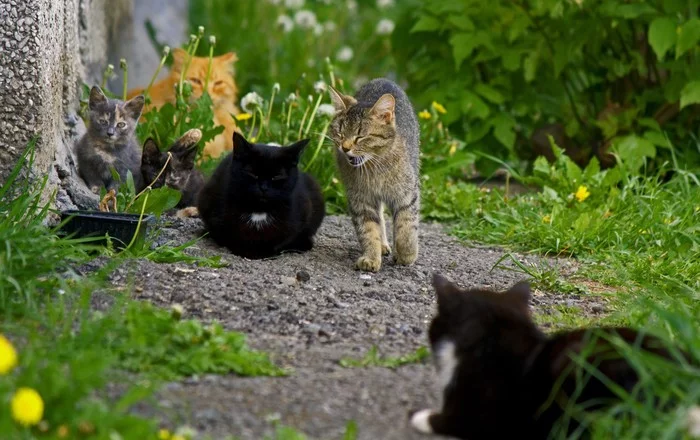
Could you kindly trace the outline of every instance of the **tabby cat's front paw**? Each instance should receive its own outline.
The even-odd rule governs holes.
[[[381,258],[373,258],[363,255],[356,261],[355,268],[364,271],[378,272],[381,266]]]
[[[394,260],[397,264],[404,265],[409,265],[413,264],[416,260],[418,255],[418,248],[413,249],[400,251],[400,249],[397,245],[397,250],[394,256]]]
[[[391,248],[389,244],[387,243],[382,243],[381,251],[382,255],[387,255],[391,254]]]

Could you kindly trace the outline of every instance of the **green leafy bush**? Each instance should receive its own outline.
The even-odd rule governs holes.
[[[408,80],[408,92],[421,108],[435,100],[444,103],[447,110],[445,121],[456,135],[463,138],[470,149],[485,151],[502,159],[533,158],[550,152],[546,135],[559,131],[563,140],[556,142],[582,165],[595,154],[606,167],[615,163],[609,153],[634,147],[637,153],[652,158],[662,151],[667,159],[670,147],[662,132],[666,132],[687,160],[697,160],[699,154],[687,137],[699,134],[700,66],[699,62],[700,21],[697,1],[623,1],[619,0],[573,1],[547,0],[534,1],[427,0],[402,2],[403,12],[392,38],[399,72]],[[478,164],[485,166],[490,163],[482,159]]]

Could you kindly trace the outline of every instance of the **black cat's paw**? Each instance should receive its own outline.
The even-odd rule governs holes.
[[[413,411],[409,411],[409,418],[411,426],[416,430],[423,433],[430,434],[434,433],[433,429],[430,422],[430,418],[436,413],[432,410],[428,409],[422,409],[424,410]]]
[[[307,236],[297,238],[289,247],[289,250],[304,252],[308,251],[312,249],[314,244],[312,238]]]

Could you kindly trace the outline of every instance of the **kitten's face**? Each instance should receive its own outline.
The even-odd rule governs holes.
[[[309,139],[303,140],[289,146],[279,147],[260,144],[250,144],[237,131],[234,135],[234,148],[232,166],[232,180],[235,184],[238,192],[248,198],[259,206],[269,205],[273,206],[277,203],[286,203],[297,183],[299,172],[297,167],[300,156]]]
[[[123,144],[129,141],[133,134],[145,102],[142,95],[137,96],[128,101],[124,102],[116,99],[110,99],[105,96],[99,87],[96,86],[91,89],[89,101],[89,106],[90,130],[93,134],[98,136],[109,144]]]
[[[354,167],[368,166],[382,170],[382,154],[392,146],[396,137],[395,118],[395,101],[392,95],[386,93],[370,106],[358,102],[352,97],[341,94],[331,87],[330,91],[332,100],[336,109],[336,115],[330,126],[330,136],[338,150],[344,155],[350,165]]]
[[[194,170],[194,162],[196,154],[196,143],[201,135],[201,131],[199,135],[192,143],[183,142],[187,133],[173,145],[169,151],[172,154],[168,163],[168,152],[161,152],[155,143],[152,139],[148,139],[144,145],[142,157],[141,169],[146,185],[151,184],[158,175],[158,178],[152,186],[154,188],[162,187],[164,185],[181,191],[186,187],[190,177]]]
[[[209,75],[209,80],[207,84],[207,74],[209,71],[209,57],[192,57],[185,78],[192,86],[193,93],[192,97],[195,99],[199,98],[203,94],[205,85],[207,86],[207,90],[215,106],[225,102],[236,102],[237,89],[234,78],[234,68],[233,66],[237,59],[236,53],[230,52],[212,59],[211,68]],[[187,52],[178,48],[173,50],[174,63],[170,74],[179,81],[180,75],[187,62]]]

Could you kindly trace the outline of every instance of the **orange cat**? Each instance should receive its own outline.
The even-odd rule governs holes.
[[[233,75],[234,71],[233,64],[238,60],[235,52],[231,52],[213,58],[208,85],[208,91],[214,106],[214,124],[224,126],[225,130],[205,145],[203,155],[215,158],[227,151],[231,151],[233,147],[233,133],[236,128],[235,120],[231,115],[240,113],[235,104],[237,97],[237,88]],[[149,91],[151,103],[143,110],[144,114],[154,107],[158,108],[167,102],[175,104],[175,97],[174,86],[180,82],[181,73],[187,61],[188,55],[185,50],[177,48],[172,51],[174,62],[168,76],[162,80],[152,85]],[[192,86],[194,99],[202,95],[209,67],[209,57],[192,57],[184,79],[189,81]],[[128,96],[135,96],[144,92],[143,87],[129,91]]]

